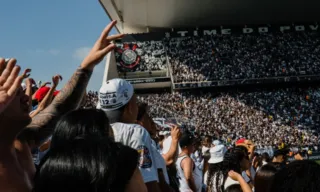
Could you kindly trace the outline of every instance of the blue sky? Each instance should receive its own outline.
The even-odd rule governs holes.
[[[0,37],[0,57],[10,58],[13,57],[17,59],[19,65],[23,68],[32,68],[31,76],[37,81],[41,80],[42,82],[51,81],[51,77],[56,74],[61,74],[64,78],[59,87],[60,88],[65,84],[92,46],[104,27],[111,21],[100,4],[98,0],[18,0],[1,0],[0,5],[1,9],[0,14],[0,24],[1,28]],[[89,84],[88,90],[98,90],[101,85],[105,62],[104,60],[96,68]],[[113,29],[112,34],[117,33]]]

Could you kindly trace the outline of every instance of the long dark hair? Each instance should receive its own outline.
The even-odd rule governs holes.
[[[79,109],[81,110],[76,110],[69,113],[62,117],[55,127],[52,137],[50,148],[55,149],[62,147],[63,148],[75,139],[84,136],[92,135],[99,136],[109,137],[110,133],[110,129],[109,121],[106,115],[102,110],[94,109]]]
[[[228,171],[232,170],[238,173],[241,173],[240,163],[238,160],[238,155],[231,151],[227,151],[224,156],[224,159],[222,163],[214,164],[209,165],[208,177],[207,184],[208,184],[207,188],[207,192],[223,192],[224,186],[225,181],[228,176]]]
[[[207,192],[220,192],[221,188],[218,186],[221,186],[224,182],[224,169],[223,162],[219,162],[221,163],[209,164],[209,166],[207,178]]]
[[[254,179],[255,189],[256,192],[269,192],[270,188],[272,183],[273,177],[277,171],[276,165],[275,167],[272,163],[269,164],[265,164],[267,165],[262,166],[256,174]]]
[[[313,161],[305,160],[300,161],[295,161],[289,164],[284,168],[277,172],[274,176],[270,192],[271,191],[274,192],[320,192],[320,165]]]
[[[119,176],[117,173],[121,165],[118,158],[123,148],[122,144],[115,143],[109,138],[110,128],[108,119],[103,111],[94,109],[80,109],[69,113],[62,117],[57,124],[53,134],[49,152],[45,155],[40,164],[35,177],[35,181],[34,192],[41,192],[73,191],[82,192],[92,191],[97,192],[113,191],[113,187],[117,187],[118,191],[124,191],[125,183],[120,186],[112,186]],[[132,154],[133,159],[125,159],[133,163],[133,168],[136,168],[138,155],[136,151]]]
[[[112,146],[115,144],[110,142],[108,139],[94,136],[90,136],[86,137],[79,137],[71,141],[62,149],[51,148],[41,161],[40,165],[35,177],[34,191],[39,192],[74,191],[81,192],[85,192],[89,191],[102,192],[110,190],[116,174],[117,166],[115,157],[117,154],[116,148]]]

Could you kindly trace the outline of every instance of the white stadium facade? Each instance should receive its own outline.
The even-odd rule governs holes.
[[[282,32],[291,30],[300,31],[309,30],[314,31],[318,31],[318,21],[320,21],[319,6],[319,2],[315,0],[309,0],[301,1],[295,0],[291,1],[287,0],[244,0],[240,1],[234,0],[229,1],[221,0],[99,0],[106,13],[110,19],[118,21],[116,28],[119,33],[129,34],[122,41],[117,43],[118,48],[107,56],[105,71],[103,82],[109,79],[119,77],[127,79],[134,85],[135,89],[160,88],[165,87],[177,89],[218,86],[231,85],[235,82],[206,81],[180,85],[175,83],[172,76],[170,63],[166,53],[166,49],[163,43],[163,38],[173,37],[200,36],[220,34],[225,35],[236,33],[266,33],[272,31],[280,31]],[[143,63],[149,63],[155,63],[150,67],[143,67]],[[151,51],[145,51],[143,47],[148,47]],[[244,80],[240,83],[251,83],[247,80]]]

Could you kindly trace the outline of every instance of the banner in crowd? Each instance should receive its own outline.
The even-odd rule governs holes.
[[[251,84],[258,84],[265,83],[263,84],[270,83],[279,83],[292,82],[296,82],[311,81],[320,80],[320,76],[316,75],[311,75],[307,76],[301,76],[281,77],[266,78],[256,79],[242,79],[230,80],[210,81],[199,82],[181,83],[175,83],[174,85],[174,89],[181,89],[200,88],[208,87],[223,86],[246,85]]]
[[[130,69],[134,69],[136,67],[140,64],[141,58],[137,53],[136,50],[138,47],[139,46],[135,43],[125,43],[121,45],[123,46],[121,47],[117,47],[116,51],[115,49],[116,57],[116,62],[124,68]]]
[[[252,25],[248,26],[246,25],[242,27],[236,26],[226,26],[210,27],[206,28],[186,29],[175,29],[171,32],[166,32],[165,35],[167,37],[177,37],[196,36],[217,35],[217,34],[226,35],[238,33],[246,34],[255,33],[281,32],[300,31],[319,31],[319,25],[315,23],[311,24],[298,24],[276,25],[256,25],[252,26]]]
[[[320,160],[320,153],[318,152],[316,152],[311,155],[306,155],[302,158],[314,161],[316,161]],[[294,157],[292,157],[287,160],[291,161],[294,161],[295,160]]]
[[[164,130],[169,130],[174,126],[178,126],[182,132],[186,130],[193,131],[194,131],[195,124],[191,121],[188,119],[181,118],[177,117],[170,117],[168,118],[153,118],[154,122],[160,127]]]
[[[170,78],[171,77],[166,77],[164,78],[152,78],[136,79],[127,79],[127,81],[128,81],[132,84],[138,84],[153,83],[166,82],[171,81]]]

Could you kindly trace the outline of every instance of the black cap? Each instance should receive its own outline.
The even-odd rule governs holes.
[[[290,151],[290,149],[286,148],[282,148],[284,149],[275,150],[274,155],[274,157],[276,157],[280,155],[286,156]]]
[[[193,144],[194,144],[195,140],[195,136],[194,138],[193,134],[189,133],[185,132],[187,133],[183,133],[179,141],[180,146],[181,148],[184,147],[189,146]]]

